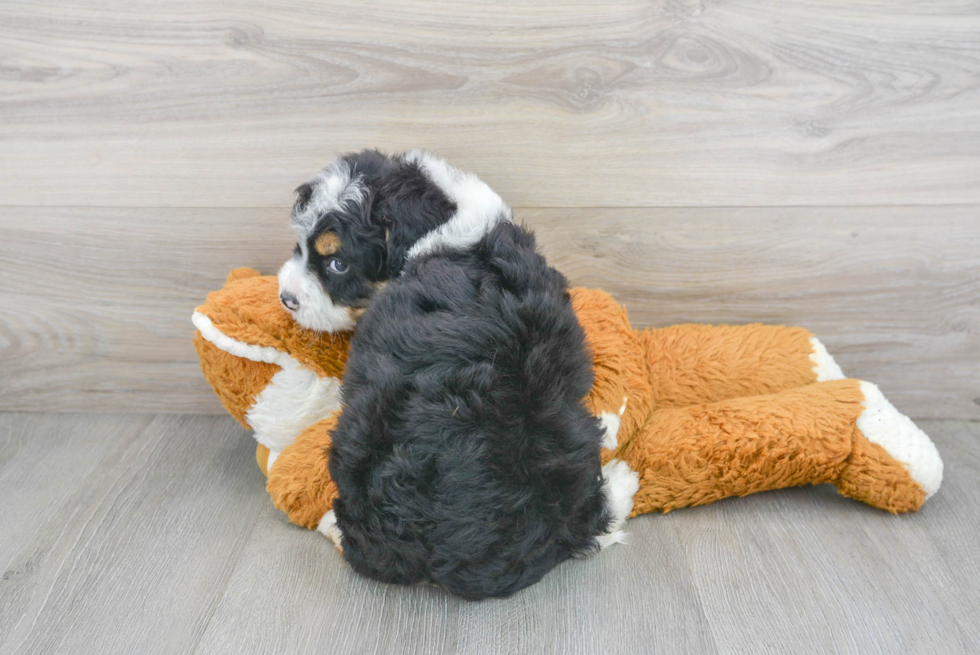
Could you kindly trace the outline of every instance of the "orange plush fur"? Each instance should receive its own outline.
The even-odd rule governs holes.
[[[863,435],[857,423],[865,408],[860,381],[847,379],[818,382],[814,367],[812,335],[804,329],[757,325],[729,326],[679,325],[661,329],[633,330],[623,307],[601,290],[573,289],[571,298],[593,355],[595,383],[584,402],[610,429],[610,447],[602,451],[603,462],[618,457],[640,475],[640,488],[635,497],[633,515],[704,504],[727,497],[792,486],[823,483],[834,483],[841,493],[892,513],[919,510],[927,495],[910,473],[909,466]],[[212,293],[198,310],[216,330],[234,341],[284,352],[321,376],[342,377],[350,334],[318,334],[299,327],[279,304],[276,278],[237,268],[221,291]],[[268,479],[267,488],[276,506],[297,524],[314,530],[330,507],[337,490],[329,476],[327,456],[335,415],[307,426],[277,457],[269,470],[269,449],[259,444],[257,458]],[[247,412],[280,367],[227,352],[228,344],[211,342],[199,332],[195,339],[204,374],[227,410],[247,427]]]

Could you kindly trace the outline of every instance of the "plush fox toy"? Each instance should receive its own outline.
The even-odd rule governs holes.
[[[643,330],[631,329],[626,310],[602,290],[572,289],[572,301],[593,356],[594,384],[585,402],[606,428],[602,462],[618,457],[640,476],[632,515],[699,505],[727,497],[805,484],[832,483],[844,495],[893,513],[917,510],[940,488],[943,464],[933,443],[910,419],[898,412],[872,383],[846,378],[821,343],[805,329],[764,325],[728,326],[685,325]],[[329,437],[340,408],[340,387],[351,333],[314,333],[297,325],[279,303],[277,279],[250,269],[235,269],[222,290],[211,293],[194,314],[195,341],[204,374],[226,409],[241,423],[255,432],[258,464],[268,477],[267,489],[276,505],[296,524],[317,530],[337,494],[328,472]]]

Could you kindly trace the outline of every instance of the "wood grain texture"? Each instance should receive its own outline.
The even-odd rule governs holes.
[[[606,289],[628,308],[634,327],[662,326],[688,322],[738,324],[756,322],[805,326],[819,336],[848,376],[874,381],[903,412],[918,417],[980,418],[980,265],[975,244],[980,243],[980,207],[963,207],[941,211],[934,208],[785,208],[638,210],[526,210],[523,215],[540,233],[545,253],[575,284]]]
[[[0,483],[4,504],[27,518],[3,526],[5,566],[0,596],[0,653],[190,653],[198,642],[266,497],[245,432],[226,417],[73,416],[47,415],[5,417],[8,427],[0,437],[2,443],[27,442],[4,468]]]
[[[903,545],[900,553],[904,561],[895,568],[897,572],[910,570],[913,576],[923,575],[938,592],[943,602],[942,608],[928,606],[929,617],[945,610],[963,631],[958,636],[967,652],[980,652],[980,622],[976,610],[980,605],[980,548],[971,528],[980,524],[980,506],[975,501],[980,473],[980,454],[977,449],[980,438],[980,423],[936,422],[923,422],[924,428],[939,446],[944,460],[944,478],[941,494],[924,521],[883,521],[889,528],[889,532],[868,530],[868,535],[882,548],[890,549],[897,540]]]
[[[777,491],[633,520],[627,525],[632,541],[589,558],[565,562],[539,583],[509,598],[476,603],[461,601],[436,588],[382,585],[355,575],[324,537],[291,525],[270,505],[253,459],[253,440],[228,417],[0,413],[0,548],[5,560],[0,585],[0,655],[27,653],[332,653],[478,654],[489,653],[975,653],[980,647],[980,625],[975,610],[980,599],[980,516],[974,499],[980,494],[979,422],[924,421],[947,464],[943,488],[916,515],[892,516],[839,496],[828,486]]]
[[[962,525],[978,526],[973,498],[980,480],[975,444],[980,435],[978,423],[923,422],[922,427],[933,436],[947,464],[942,489],[917,515],[890,516],[840,496],[831,486],[793,489],[758,495],[670,514],[684,548],[715,639],[725,653],[775,653],[798,652],[839,653],[976,653],[980,647],[980,621],[976,619],[977,576],[980,553],[975,537],[965,535]],[[969,443],[970,454],[961,449]]]
[[[450,0],[385,3],[340,0],[327,3],[194,0],[160,3],[144,1],[50,2],[10,0],[0,5],[0,205],[97,206],[287,206],[291,190],[335,152],[372,145],[392,150],[426,147],[481,175],[515,206],[727,206],[940,204],[980,202],[980,11],[972,0],[761,3],[757,1],[667,0],[454,2]]]
[[[362,578],[349,569],[327,539],[288,524],[282,515],[268,506],[259,521],[198,650],[203,653],[330,653],[338,655],[378,653],[457,654],[505,653],[580,654],[608,652],[716,653],[676,537],[668,522],[654,522],[644,528],[629,549],[613,549],[599,557],[565,563],[547,575],[543,581],[510,598],[474,603],[460,600],[433,586],[404,587],[387,585]],[[636,611],[651,597],[657,605],[656,619]]]
[[[916,417],[980,418],[980,264],[975,251],[980,239],[980,207],[832,208],[517,210],[517,215],[535,229],[548,259],[576,284],[607,289],[629,308],[634,328],[687,322],[732,323],[760,322],[804,325],[818,334],[849,375],[875,381],[902,411]],[[219,288],[231,267],[249,265],[272,274],[288,256],[293,243],[286,210],[238,209],[8,208],[0,220],[0,360],[0,410],[222,412],[202,377],[190,340],[193,331],[188,317],[209,291]]]

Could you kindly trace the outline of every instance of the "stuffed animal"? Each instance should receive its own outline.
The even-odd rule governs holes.
[[[915,511],[940,488],[943,464],[933,442],[909,419],[898,412],[872,383],[846,378],[821,343],[803,328],[758,325],[732,326],[680,325],[660,329],[632,330],[626,310],[605,292],[579,288],[571,290],[572,301],[593,356],[594,386],[583,402],[601,420],[606,431],[602,462],[618,458],[640,475],[632,516],[710,503],[723,498],[806,484],[832,483],[844,495],[893,513]],[[194,314],[195,344],[205,376],[230,414],[256,434],[258,464],[267,477],[267,492],[292,523],[318,530],[337,493],[327,470],[330,433],[341,407],[340,388],[351,333],[316,333],[298,326],[280,304],[277,279],[250,269],[235,269],[222,290],[211,293]]]

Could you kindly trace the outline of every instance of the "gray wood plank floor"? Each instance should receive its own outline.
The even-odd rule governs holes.
[[[916,515],[890,516],[838,496],[831,487],[793,488],[631,521],[631,542],[591,558],[564,563],[538,584],[508,599],[469,604],[432,587],[394,587],[355,576],[323,537],[289,525],[268,501],[249,435],[228,418],[214,416],[0,414],[0,626],[0,653],[840,653],[980,653],[980,472],[980,422],[922,421],[947,461],[943,490]]]

